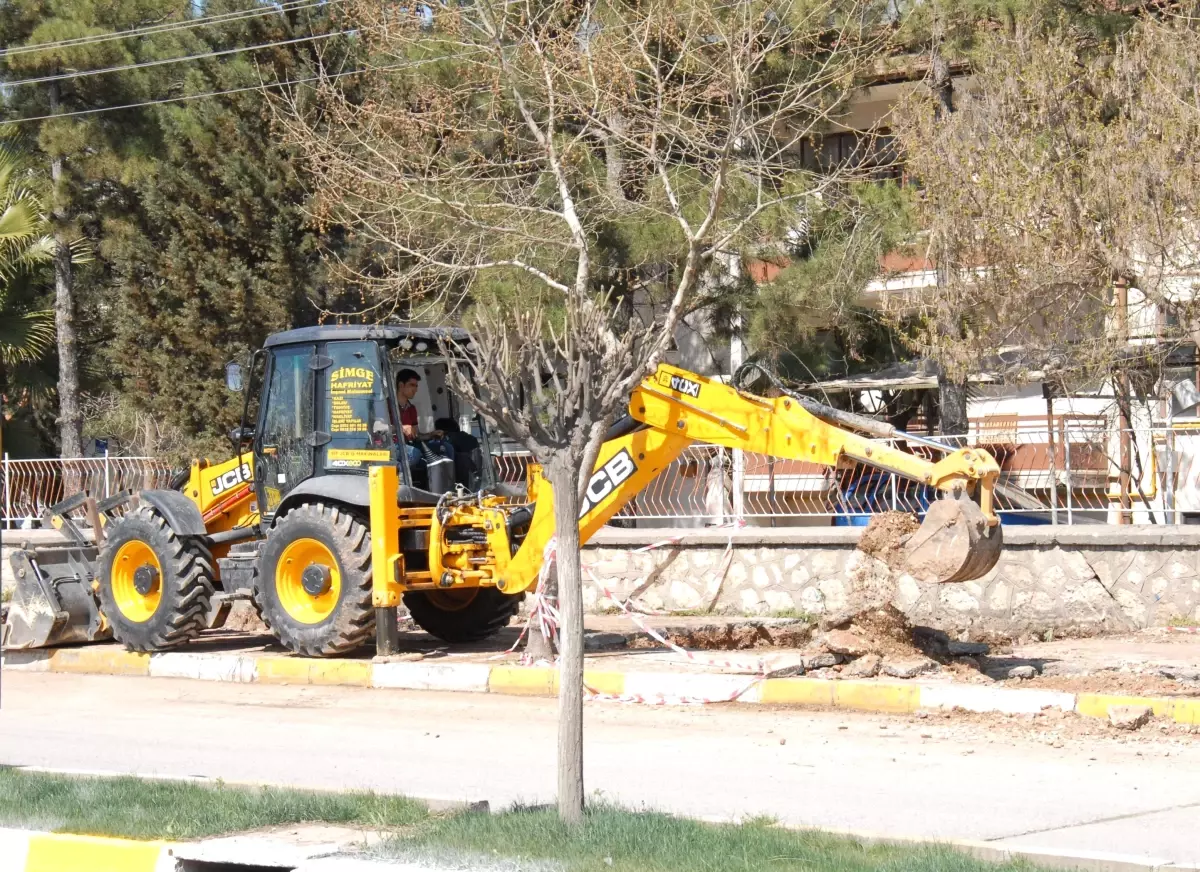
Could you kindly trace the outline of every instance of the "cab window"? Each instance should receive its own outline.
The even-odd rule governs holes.
[[[387,401],[386,369],[380,365],[378,346],[373,342],[332,342],[327,345],[326,354],[332,361],[325,384],[323,408],[323,427],[330,435],[330,440],[322,450],[322,466],[328,471],[365,470],[371,462],[387,462],[393,458],[396,441],[396,432]]]

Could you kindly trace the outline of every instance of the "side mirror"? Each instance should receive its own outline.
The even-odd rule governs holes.
[[[235,392],[241,392],[243,387],[243,377],[241,365],[235,362],[230,362],[225,365],[225,383],[228,390]]]
[[[234,445],[240,449],[241,446],[253,440],[255,433],[254,426],[239,427],[231,428],[229,434],[230,438]]]

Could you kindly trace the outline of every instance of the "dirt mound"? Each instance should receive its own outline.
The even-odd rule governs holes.
[[[247,600],[238,600],[233,603],[231,610],[222,628],[223,630],[259,634],[264,634],[270,632],[266,626],[259,617],[252,604]]]
[[[880,560],[893,569],[899,569],[903,554],[903,546],[908,537],[919,529],[920,523],[913,514],[902,512],[887,512],[873,515],[868,525],[863,532],[858,543],[858,549],[864,553]]]
[[[1019,686],[1077,693],[1116,693],[1142,697],[1169,697],[1194,698],[1200,695],[1200,688],[1183,684],[1159,675],[1115,672],[1111,669],[1091,675],[1071,676],[1051,676],[1041,675],[1023,682]]]
[[[846,629],[865,641],[872,652],[887,657],[897,657],[916,656],[926,653],[915,641],[913,628],[903,613],[889,604],[881,608],[860,612],[849,623]]]
[[[951,659],[948,646],[949,636],[930,628],[913,626],[902,612],[889,603],[862,609],[851,614],[843,614],[835,625],[825,624],[826,634],[817,637],[813,647],[847,650],[845,644],[833,644],[835,634],[844,643],[847,634],[855,639],[864,651],[887,658],[912,658],[926,656],[940,663],[948,663]],[[831,644],[826,644],[826,635],[830,638]]]
[[[812,634],[812,625],[800,620],[781,623],[747,620],[729,623],[717,623],[693,626],[668,626],[659,628],[659,632],[673,644],[692,650],[745,650],[759,648],[797,648],[808,642]],[[632,633],[627,635],[629,649],[649,649],[662,647],[659,643],[645,633]]]

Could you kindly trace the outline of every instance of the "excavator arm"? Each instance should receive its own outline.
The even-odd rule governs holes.
[[[586,541],[694,442],[716,445],[786,459],[803,460],[834,467],[846,461],[857,461],[919,482],[949,496],[931,505],[921,529],[907,542],[906,564],[913,572],[942,582],[967,580],[984,575],[997,561],[1002,535],[993,507],[993,492],[1000,470],[994,458],[984,450],[968,448],[951,451],[936,462],[865,437],[815,415],[793,397],[764,398],[745,393],[730,386],[669,365],[662,365],[632,393],[628,414],[643,427],[603,443],[585,493],[579,524],[581,543]],[[550,485],[535,469],[530,480],[530,497],[536,507],[522,546],[502,570],[499,586],[509,594],[528,590],[537,580],[547,547],[554,534],[553,494]]]
[[[980,505],[990,527],[999,524],[992,507],[993,488],[1001,470],[988,452],[972,448],[953,451],[936,462],[865,437],[814,415],[792,397],[764,398],[741,392],[727,385],[663,364],[652,377],[643,382],[631,397],[629,412],[635,419],[659,430],[685,435],[692,441],[722,446],[785,459],[803,460],[833,467],[845,460],[859,461],[932,487],[944,493],[972,490],[981,481]]]

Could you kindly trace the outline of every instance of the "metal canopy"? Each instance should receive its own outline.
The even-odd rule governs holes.
[[[470,334],[465,329],[452,327],[432,327],[393,325],[324,325],[294,329],[269,336],[264,344],[266,348],[303,343],[357,340],[373,340],[393,343],[408,339],[433,343],[445,340],[464,344],[470,340]]]

